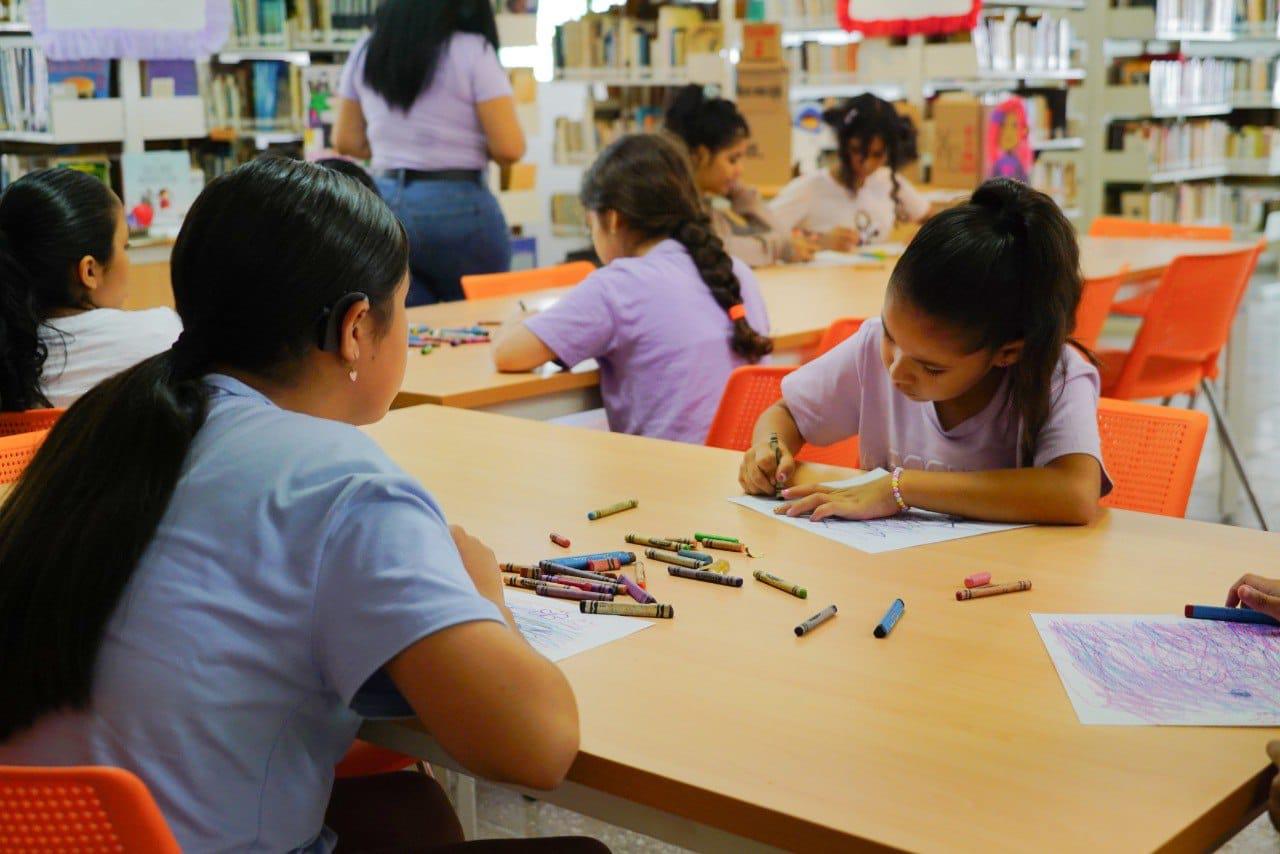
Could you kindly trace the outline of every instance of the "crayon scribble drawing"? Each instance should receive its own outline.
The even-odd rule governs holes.
[[[1162,616],[1126,615],[1031,615],[1082,724],[1123,725],[1280,726],[1280,628]]]
[[[650,621],[628,617],[581,614],[577,603],[537,596],[504,588],[505,599],[522,634],[537,651],[551,661],[557,661],[621,638],[652,625]]]
[[[730,501],[791,525],[866,552],[877,553],[1025,527],[1021,525],[976,522],[926,511],[914,510],[883,519],[864,521],[833,519],[813,523],[806,517],[775,516],[773,511],[779,503],[776,499],[751,496],[734,496]],[[834,487],[850,486],[888,474],[878,469],[849,480],[825,484]]]

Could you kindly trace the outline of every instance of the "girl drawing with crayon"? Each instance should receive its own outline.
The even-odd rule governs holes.
[[[793,477],[796,453],[805,442],[826,445],[858,434],[863,469],[885,468],[893,473],[864,485],[835,490],[815,485],[785,489],[779,513],[855,519],[882,518],[912,507],[990,521],[1085,524],[1095,517],[1098,498],[1111,488],[1102,464],[1096,417],[1099,383],[1096,367],[1069,340],[1081,289],[1078,248],[1073,229],[1050,197],[1004,178],[982,184],[968,203],[939,214],[925,224],[894,269],[881,318],[867,321],[855,336],[783,379],[781,400],[760,416],[740,470],[740,484],[750,493],[770,495]],[[776,433],[780,453],[769,443]]]

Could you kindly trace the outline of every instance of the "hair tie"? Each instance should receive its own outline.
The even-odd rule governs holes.
[[[171,348],[176,364],[181,372],[186,373],[202,366],[207,359],[207,355],[204,349],[193,334],[188,329],[184,329],[174,343]]]
[[[719,84],[712,83],[706,84],[702,87],[702,95],[704,99],[709,101],[720,98],[721,94],[721,88]]]
[[[727,312],[729,317],[736,322],[746,318],[746,310],[744,304],[738,303],[728,308]]]
[[[843,120],[843,124],[846,126],[850,125],[858,116],[858,110],[855,106],[847,112]]]

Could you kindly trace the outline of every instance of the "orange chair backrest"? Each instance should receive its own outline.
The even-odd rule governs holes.
[[[12,483],[19,479],[47,437],[49,432],[45,430],[0,437],[0,484]]]
[[[750,447],[754,426],[760,415],[782,397],[781,384],[784,377],[794,370],[795,366],[754,365],[736,368],[730,376],[708,434],[705,444],[709,446],[744,451]],[[856,436],[829,446],[805,445],[796,457],[801,461],[857,468],[859,464],[859,451],[858,440]]]
[[[1155,223],[1119,217],[1102,216],[1095,219],[1090,226],[1089,235],[1096,237],[1203,240],[1229,241],[1233,239],[1233,232],[1230,226],[1183,225],[1174,223]]]
[[[597,268],[587,260],[553,266],[503,273],[462,276],[461,283],[465,298],[469,300],[513,296],[546,289],[571,286],[580,282]]]
[[[1100,502],[1104,506],[1176,517],[1185,515],[1209,421],[1205,413],[1189,410],[1135,403],[1105,398],[1099,401],[1098,420],[1103,459],[1114,484],[1114,490]]]
[[[51,409],[36,409],[19,412],[0,412],[0,436],[7,436],[22,433],[41,431],[51,429],[58,419],[66,410],[53,408]]]
[[[181,850],[151,794],[140,779],[124,769],[104,767],[63,767],[57,768],[0,766],[0,850],[38,854],[73,851],[116,851],[155,854],[180,854]]]
[[[371,776],[403,770],[416,762],[414,758],[362,740],[356,739],[335,768],[335,778],[342,779]]]
[[[818,345],[813,357],[816,358],[826,353],[856,333],[864,322],[864,318],[844,317],[834,320],[824,333]]]
[[[1231,327],[1264,244],[1260,242],[1252,248],[1222,254],[1177,256],[1165,271],[1152,297],[1152,301],[1119,377],[1109,395],[1121,399],[1136,397],[1134,391],[1149,363],[1154,359],[1185,363],[1199,363],[1202,376],[1210,378],[1216,376],[1218,359],[1229,338]]]
[[[1077,310],[1075,328],[1072,336],[1082,345],[1092,350],[1097,348],[1097,343],[1105,323],[1110,313],[1117,292],[1127,276],[1127,267],[1123,267],[1120,272],[1112,276],[1084,280],[1081,300]]]

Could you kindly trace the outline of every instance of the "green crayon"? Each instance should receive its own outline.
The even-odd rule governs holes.
[[[587,518],[592,521],[631,509],[638,507],[638,499],[628,499],[609,506],[588,512]]]
[[[770,573],[759,570],[752,572],[755,579],[775,588],[781,590],[799,598],[803,599],[807,598],[807,592],[806,588],[799,586]]]

